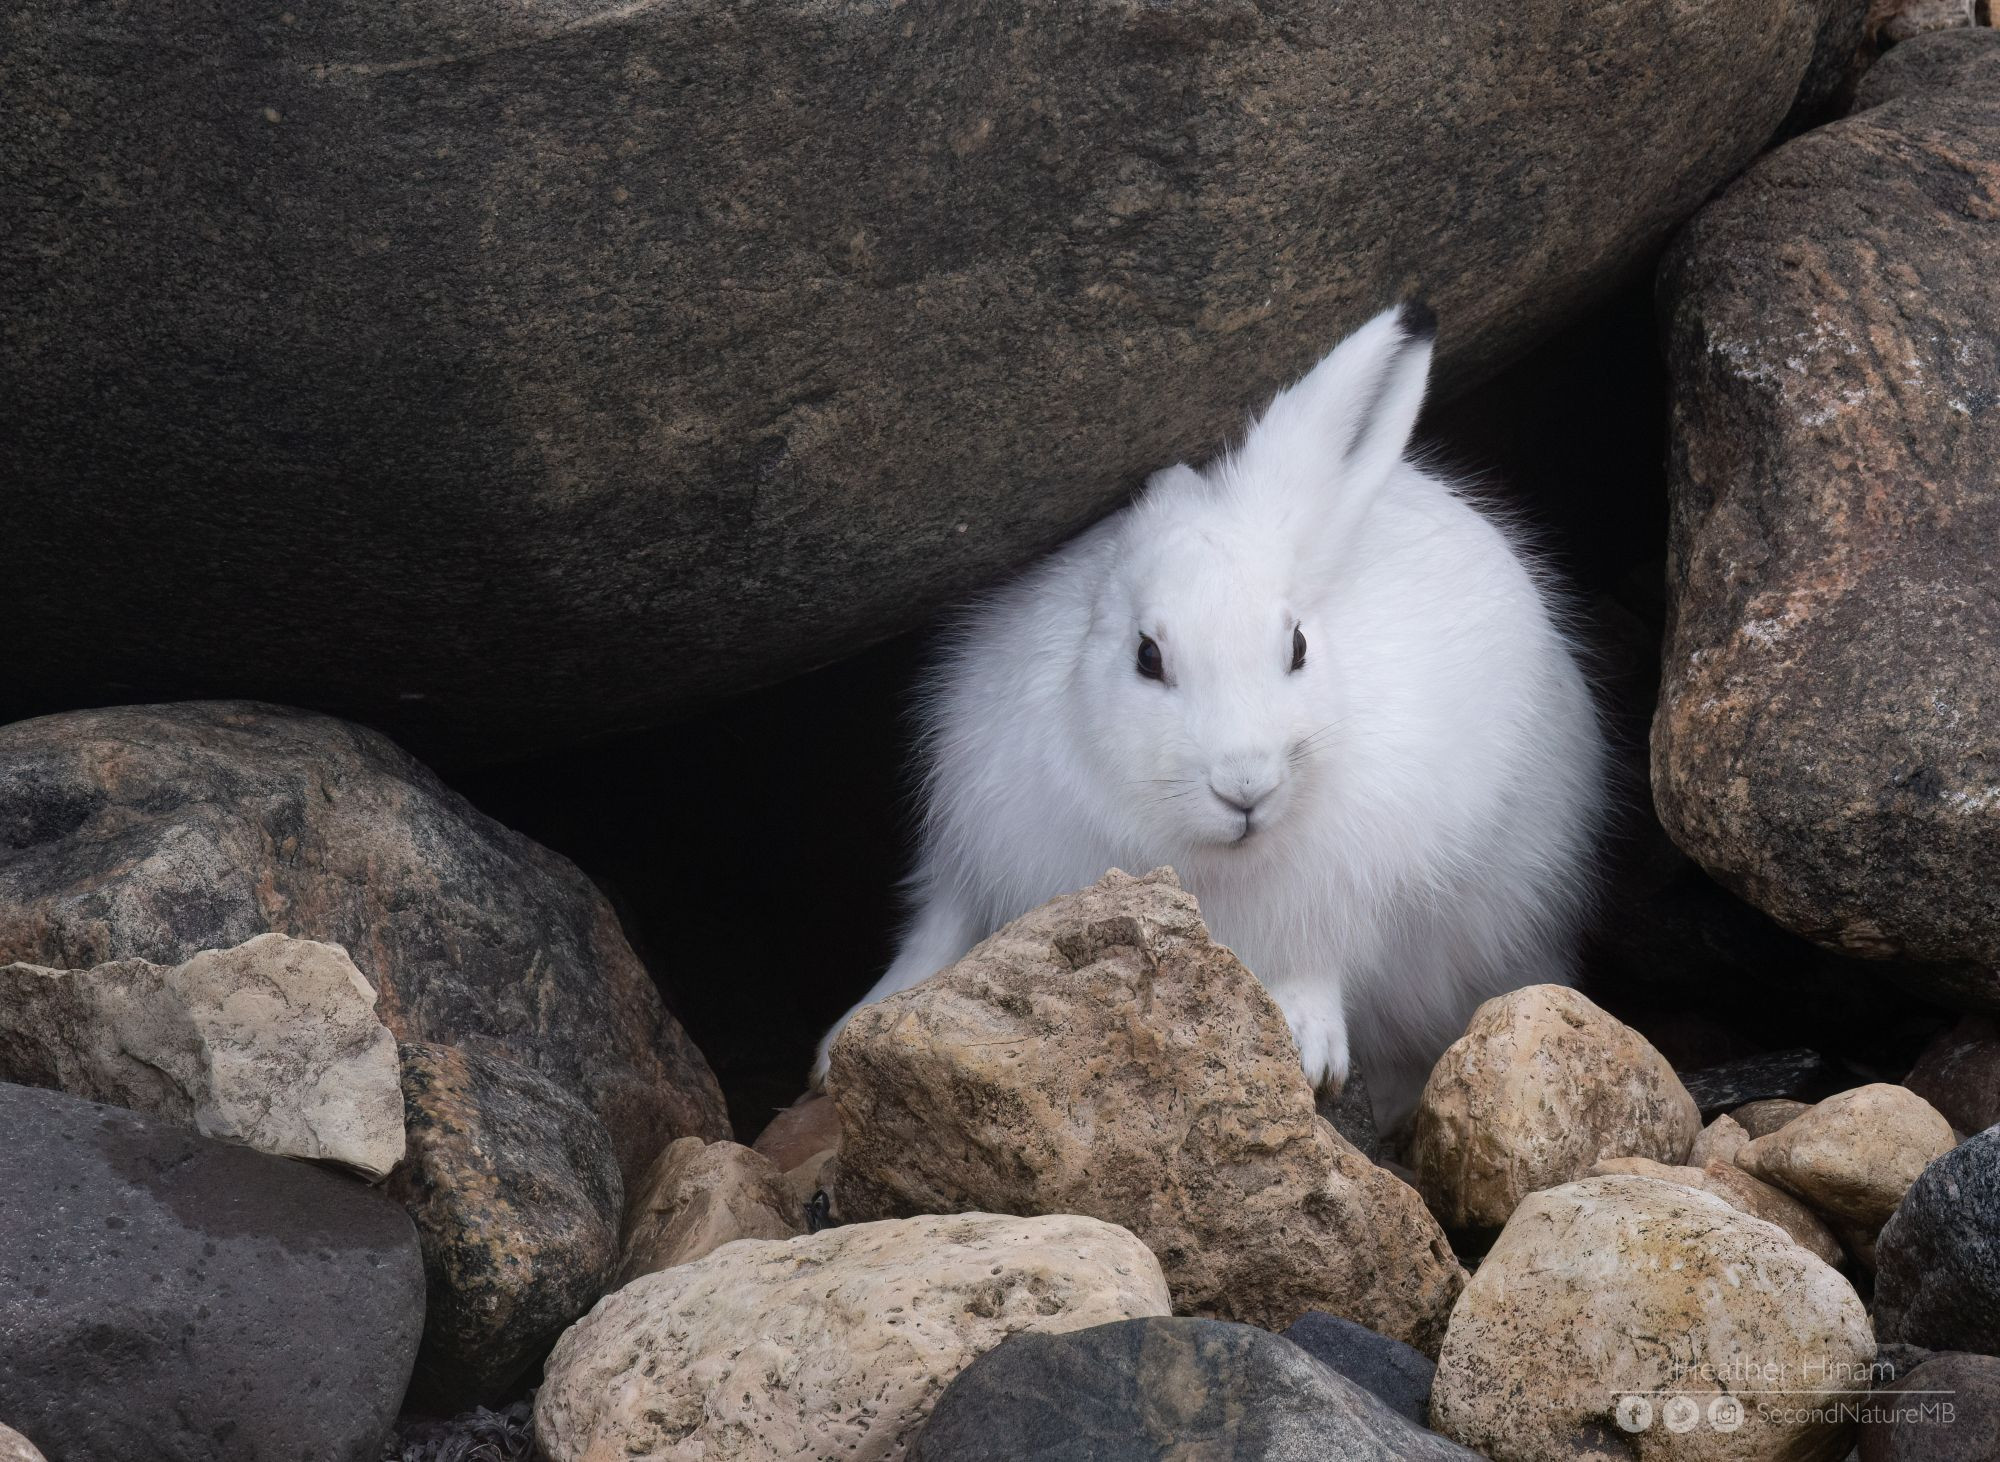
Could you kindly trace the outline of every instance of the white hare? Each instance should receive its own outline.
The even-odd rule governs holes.
[[[1001,924],[1116,867],[1137,871],[1170,864],[1197,898],[1209,927],[1261,980],[1286,1016],[1314,1084],[1345,1081],[1354,1052],[1384,1124],[1407,1116],[1433,1063],[1484,998],[1529,983],[1567,980],[1591,882],[1587,868],[1605,807],[1603,734],[1584,679],[1536,568],[1503,529],[1444,481],[1404,459],[1426,385],[1436,321],[1426,307],[1409,305],[1378,315],[1274,400],[1237,448],[1199,470],[1180,464],[1154,474],[1139,498],[973,607],[952,636],[924,701],[925,807],[911,919],[894,962],[863,1003],[903,990],[955,961]],[[822,1045],[813,1080],[822,1082],[834,1028]]]

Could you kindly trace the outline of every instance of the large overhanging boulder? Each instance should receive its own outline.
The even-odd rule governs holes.
[[[626,727],[848,653],[1079,530],[1156,467],[1214,447],[1254,403],[1393,297],[1421,291],[1439,308],[1447,382],[1483,373],[1645,263],[1672,226],[1749,161],[1790,109],[1838,0],[1543,0],[1449,8],[1398,0],[1061,4],[1045,1],[550,4],[99,7],[21,0],[0,59],[0,172],[22,203],[6,249],[0,363],[9,565],[36,588],[10,607],[7,713],[218,692],[319,707],[385,726],[427,754],[500,755]]]

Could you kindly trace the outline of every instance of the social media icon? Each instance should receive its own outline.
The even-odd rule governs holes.
[[[1618,1427],[1629,1433],[1643,1432],[1651,1427],[1653,1420],[1653,1408],[1649,1397],[1628,1394],[1620,1399],[1615,1414]]]
[[[1694,1399],[1686,1396],[1676,1396],[1669,1399],[1662,1408],[1662,1419],[1665,1426],[1671,1433],[1682,1434],[1692,1431],[1699,1423],[1702,1409]]]
[[[1742,1426],[1745,1416],[1743,1404],[1737,1397],[1725,1394],[1716,1397],[1709,1403],[1708,1418],[1711,1426],[1718,1432],[1733,1432]]]

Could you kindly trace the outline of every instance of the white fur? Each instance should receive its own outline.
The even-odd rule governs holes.
[[[971,609],[938,666],[924,710],[926,799],[912,918],[894,963],[862,1003],[883,999],[954,962],[1001,924],[1107,871],[1171,865],[1198,899],[1210,929],[1258,975],[1286,1015],[1314,1083],[1344,1080],[1355,1052],[1384,1123],[1403,1119],[1435,1060],[1484,998],[1528,983],[1568,980],[1604,798],[1604,740],[1586,685],[1533,567],[1501,528],[1440,479],[1405,459],[1431,360],[1429,330],[1395,309],[1372,320],[1273,402],[1239,448],[1198,471],[1181,464],[1154,475],[1141,497]],[[1160,645],[1168,679],[1146,679],[1135,666],[1142,633]],[[1309,643],[1304,668],[1290,672],[1295,624]],[[829,1034],[813,1074],[823,1080]]]

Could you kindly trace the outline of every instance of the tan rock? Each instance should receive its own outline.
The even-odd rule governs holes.
[[[1807,1208],[1789,1195],[1728,1163],[1716,1160],[1703,1166],[1662,1164],[1641,1158],[1608,1159],[1593,1166],[1590,1176],[1627,1175],[1672,1182],[1717,1196],[1737,1210],[1776,1224],[1808,1251],[1830,1265],[1838,1267],[1846,1257],[1838,1238]]]
[[[233,1141],[276,1155],[334,1162],[370,1178],[382,1178],[404,1156],[405,1137],[396,1040],[375,1013],[376,992],[339,946],[266,933],[232,948],[205,951],[174,967],[131,958],[72,972],[19,963],[0,967],[0,1080],[43,1087],[191,1125],[205,1136]]]
[[[698,1458],[705,1462],[792,1457],[838,1457],[847,1462],[902,1458],[944,1386],[972,1360],[1017,1330],[1064,1331],[1169,1311],[1167,1288],[1157,1260],[1131,1233],[1087,1217],[964,1214],[847,1226],[787,1241],[737,1241],[699,1260],[642,1277],[608,1297],[566,1334],[552,1353],[534,1411],[535,1435],[552,1462],[619,1462],[628,1458]]]
[[[1606,1175],[1532,1194],[1523,1201],[1472,1278],[1456,1308],[1435,1375],[1430,1420],[1434,1428],[1499,1462],[1551,1462],[1557,1458],[1628,1462],[1818,1462],[1845,1454],[1853,1426],[1808,1414],[1862,1381],[1876,1348],[1863,1305],[1846,1279],[1772,1225],[1742,1213],[1712,1194],[1647,1178]],[[1739,1393],[1743,1419],[1735,1430],[1719,1430],[1710,1420],[1724,1393]],[[1750,1391],[1789,1391],[1783,1406],[1762,1410]],[[1631,1419],[1643,1404],[1646,1428],[1620,1427],[1621,1401]],[[1675,1429],[1676,1413],[1693,1402],[1693,1428]]]
[[[1772,1098],[1748,1103],[1728,1114],[1752,1140],[1770,1135],[1811,1108],[1811,1103],[1791,1099]]]
[[[1730,1115],[1724,1114],[1717,1117],[1705,1127],[1692,1144],[1686,1160],[1690,1166],[1704,1167],[1712,1160],[1732,1162],[1737,1151],[1751,1139],[1750,1134]]]
[[[4,1425],[0,1425],[0,1462],[45,1462],[43,1455],[28,1439],[16,1431]]]
[[[1872,1240],[1925,1166],[1956,1145],[1950,1123],[1927,1102],[1902,1086],[1880,1083],[1856,1088],[1825,1099],[1772,1134],[1754,1140],[1738,1152],[1735,1162],[1747,1171],[1794,1194],[1833,1223],[1865,1262],[1872,1262]]]
[[[1194,900],[1164,868],[1138,879],[1118,872],[1010,923],[954,966],[913,989],[858,1011],[833,1047],[828,1086],[842,1125],[833,1200],[844,1220],[959,1210],[1085,1213],[1130,1228],[1160,1257],[1179,1312],[1283,1328],[1309,1308],[1329,1310],[1433,1353],[1464,1274],[1414,1190],[1365,1159],[1318,1116],[1285,1019],[1250,971],[1207,935]]]
[[[789,1171],[820,1152],[837,1145],[839,1132],[838,1119],[830,1099],[823,1092],[804,1097],[775,1115],[752,1144],[755,1150],[767,1157],[781,1170]]]
[[[700,1258],[724,1244],[739,1239],[782,1239],[804,1233],[803,1205],[795,1203],[781,1173],[767,1157],[733,1142],[704,1143],[699,1137],[684,1137],[670,1144],[655,1160],[626,1208],[622,1260],[613,1287],[620,1287],[641,1276]]]
[[[787,1191],[799,1210],[803,1210],[818,1194],[829,1191],[833,1184],[834,1176],[833,1161],[837,1155],[836,1149],[830,1148],[813,1155],[783,1175],[783,1181]]]
[[[1427,1081],[1413,1122],[1411,1153],[1420,1188],[1433,1211],[1449,1228],[1488,1229],[1502,1226],[1526,1194],[1580,1177],[1603,1159],[1635,1155],[1674,1165],[1683,1161],[1701,1128],[1698,1108],[1664,1057],[1644,1038],[1568,986],[1536,985],[1496,997],[1479,1007],[1462,1038],[1447,1049]]]

